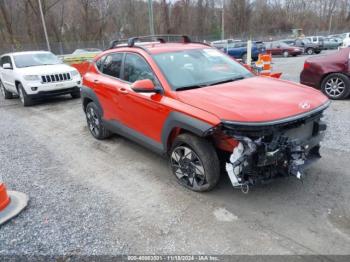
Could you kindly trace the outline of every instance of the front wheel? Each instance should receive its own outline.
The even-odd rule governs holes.
[[[219,181],[220,173],[220,165],[217,153],[216,153],[215,149],[211,143],[205,139],[189,134],[180,134],[175,140],[170,151],[170,156],[169,160],[172,171],[180,184],[189,189],[198,192],[208,191],[214,188]]]
[[[323,80],[321,85],[321,89],[325,95],[326,94],[330,99],[338,100],[343,99],[349,96],[350,92],[350,81],[348,76],[339,73],[335,73],[329,75]]]
[[[80,98],[81,96],[80,91],[76,91],[71,93],[71,97],[74,99]]]
[[[5,99],[9,99],[13,98],[13,94],[12,93],[7,91],[4,86],[2,82],[0,80],[0,91],[2,95],[4,98]]]
[[[21,102],[23,105],[25,107],[33,105],[33,102],[31,98],[29,97],[28,96],[25,91],[22,85],[23,84],[18,84],[17,88],[19,97]]]

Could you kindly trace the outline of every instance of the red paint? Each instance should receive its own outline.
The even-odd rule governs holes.
[[[247,122],[260,122],[276,120],[304,113],[321,105],[327,101],[326,97],[316,90],[299,84],[266,77],[255,77],[225,84],[185,91],[172,91],[167,81],[150,54],[139,48],[124,47],[105,51],[96,57],[95,61],[106,54],[116,52],[131,52],[139,54],[148,62],[164,90],[163,94],[135,92],[129,83],[121,80],[104,75],[97,71],[95,66],[91,65],[83,78],[84,85],[93,89],[96,94],[103,108],[105,120],[116,120],[130,128],[156,141],[161,142],[161,136],[165,121],[171,112],[179,112],[203,121],[215,126],[221,123],[221,120],[227,120]],[[166,43],[168,44],[150,44],[145,46],[151,54],[179,51],[186,49],[211,48],[198,44]],[[218,148],[229,151],[236,145],[236,141],[215,133],[214,141]],[[299,104],[306,101],[312,106],[306,110],[300,108]],[[171,134],[168,140],[171,141],[182,130],[176,129]]]

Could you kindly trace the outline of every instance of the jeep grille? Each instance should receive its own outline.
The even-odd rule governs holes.
[[[43,83],[60,82],[64,81],[71,80],[71,77],[69,73],[62,73],[58,74],[46,75],[41,76],[42,82]]]

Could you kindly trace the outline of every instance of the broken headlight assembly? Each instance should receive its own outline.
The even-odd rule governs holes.
[[[248,192],[250,186],[260,182],[266,182],[276,177],[285,176],[294,176],[301,180],[304,175],[303,171],[306,166],[315,160],[320,159],[320,142],[323,138],[326,125],[321,119],[323,113],[318,114],[287,122],[270,124],[249,124],[233,123],[228,121],[221,124],[221,131],[226,135],[238,142],[226,162],[226,170],[233,186],[241,188],[243,192]]]

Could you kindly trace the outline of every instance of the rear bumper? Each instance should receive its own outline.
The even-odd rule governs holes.
[[[39,91],[38,93],[30,95],[27,96],[31,98],[32,99],[39,99],[49,97],[64,95],[74,93],[80,92],[80,88],[76,86],[74,87],[63,89],[48,91]]]

